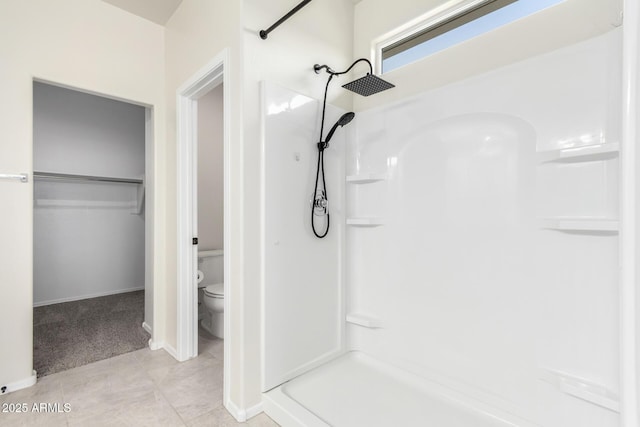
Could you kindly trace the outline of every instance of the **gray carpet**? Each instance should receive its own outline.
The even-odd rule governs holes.
[[[143,348],[147,345],[150,336],[141,326],[144,320],[144,290],[126,293],[38,307],[34,307],[34,367],[39,378],[48,375]]]

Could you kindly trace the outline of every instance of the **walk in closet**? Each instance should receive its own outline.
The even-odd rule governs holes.
[[[39,307],[135,292],[142,301],[135,327],[141,330],[144,316],[145,262],[145,107],[34,81],[33,92],[33,162],[34,198],[33,203],[34,259],[33,294],[35,311]],[[123,307],[101,307],[110,304],[107,300],[82,308],[69,308],[72,317],[81,314],[85,318],[83,327],[98,328],[100,316],[104,321],[124,315],[113,311],[128,309],[131,303],[113,299],[113,303]],[[34,314],[34,333],[41,327]],[[108,333],[115,336],[127,334],[115,330]],[[33,340],[37,346],[37,333]],[[51,333],[56,329],[49,325]]]

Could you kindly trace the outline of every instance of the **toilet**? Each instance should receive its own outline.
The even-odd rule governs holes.
[[[199,316],[201,319],[201,326],[214,336],[223,339],[224,337],[224,314],[223,251],[221,250],[198,251],[198,262]]]

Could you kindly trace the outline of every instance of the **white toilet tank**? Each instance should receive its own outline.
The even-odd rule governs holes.
[[[212,284],[223,283],[224,277],[224,263],[223,250],[219,249],[220,250],[207,250],[198,252],[198,270],[203,273],[203,279],[198,283],[198,287],[201,288]]]

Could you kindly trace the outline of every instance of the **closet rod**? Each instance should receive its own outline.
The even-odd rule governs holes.
[[[35,178],[59,179],[74,180],[98,181],[103,182],[127,183],[136,184],[143,184],[143,179],[123,178],[97,176],[85,175],[69,174],[46,172],[38,172],[34,171],[33,176]]]

